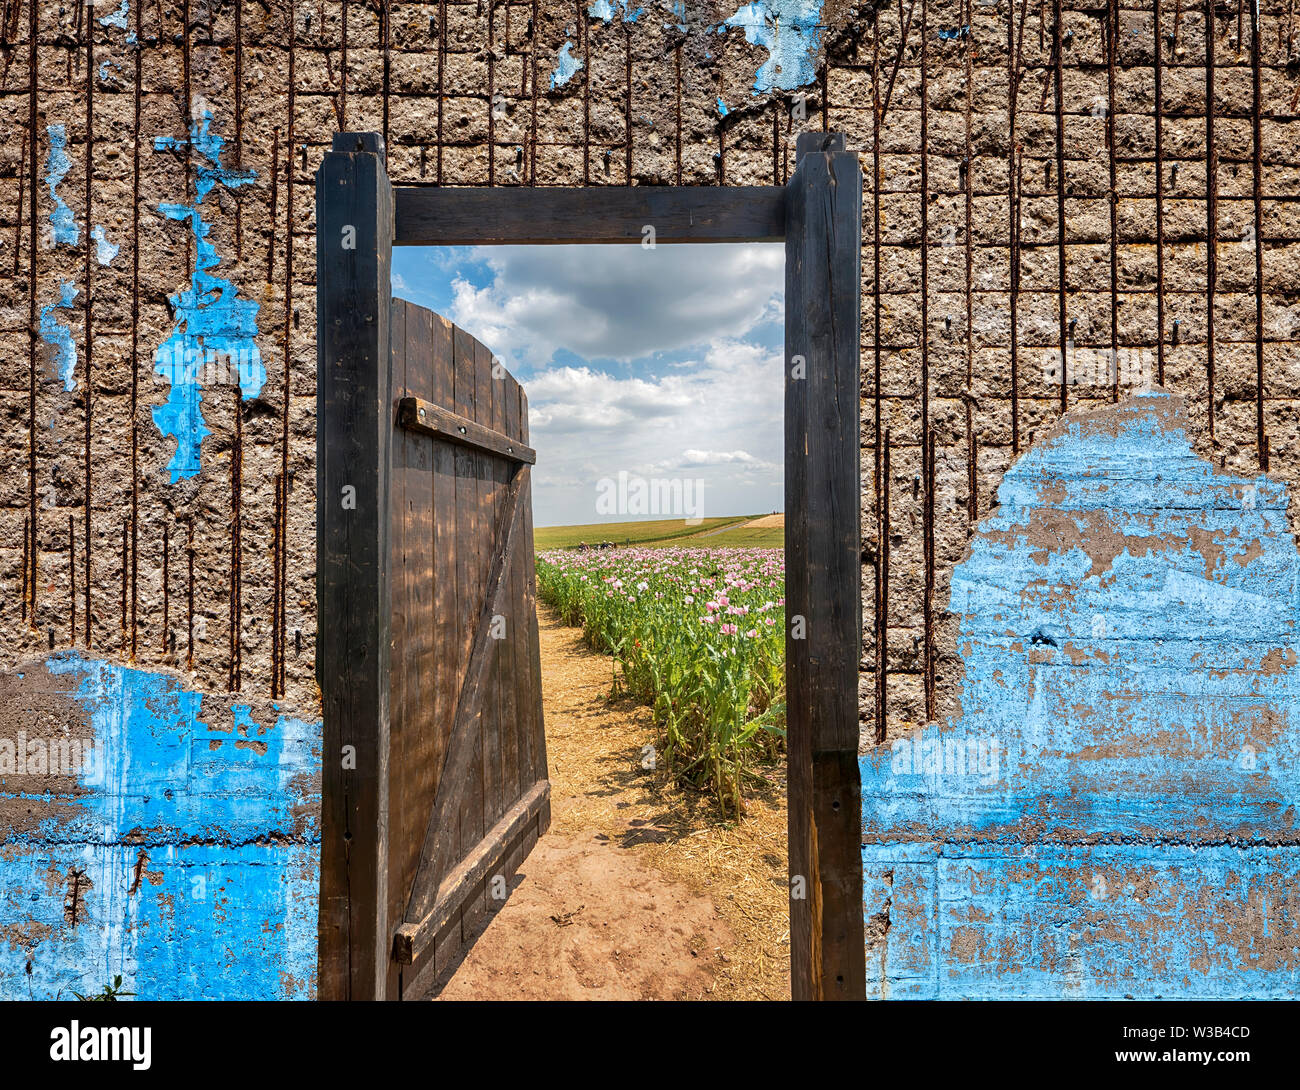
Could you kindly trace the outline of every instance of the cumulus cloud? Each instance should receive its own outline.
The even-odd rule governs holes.
[[[591,367],[553,367],[528,380],[531,437],[539,452],[535,489],[538,525],[594,522],[598,482],[623,472],[648,478],[677,477],[703,481],[705,516],[773,510],[780,508],[783,477],[783,384],[781,352],[746,341],[724,340],[710,346],[703,354],[659,374],[613,375]]]
[[[782,329],[783,247],[743,245],[660,246],[653,251],[630,245],[451,248],[402,251],[394,269],[394,290],[440,312],[488,346],[524,383],[529,398],[531,443],[539,453],[533,480],[536,525],[600,522],[599,483],[622,474],[703,484],[704,516],[770,511],[781,507],[783,426]]]
[[[469,256],[490,268],[493,279],[481,288],[463,276],[454,280],[450,318],[514,364],[544,365],[561,347],[588,360],[630,361],[728,338],[742,337],[758,323],[779,313],[783,282],[783,250],[779,245],[660,246],[650,251],[637,245],[537,246],[476,248]]]

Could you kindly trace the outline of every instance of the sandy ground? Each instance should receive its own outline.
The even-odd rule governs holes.
[[[552,827],[522,866],[510,898],[489,918],[471,951],[432,987],[428,999],[642,999],[789,998],[784,767],[774,770],[751,800],[749,814],[740,824],[722,822],[707,798],[668,786],[662,773],[644,767],[656,737],[649,710],[626,699],[609,699],[613,662],[583,645],[580,630],[561,626],[549,609],[539,607],[544,704],[552,796]]]

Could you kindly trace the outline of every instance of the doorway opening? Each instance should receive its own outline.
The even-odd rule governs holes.
[[[445,998],[779,998],[789,996],[784,659],[784,247],[774,243],[657,246],[649,237],[636,246],[559,245],[396,249],[392,269],[393,295],[428,308],[492,349],[499,374],[516,376],[528,395],[537,610],[551,827],[519,869],[462,918],[462,953],[439,972],[430,993]]]
[[[509,878],[549,822],[550,785],[541,767],[533,784],[497,791],[499,820],[463,821],[469,783],[493,783],[497,749],[522,742],[484,678],[501,675],[502,634],[528,632],[531,553],[531,469],[537,458],[530,440],[527,391],[458,401],[456,389],[511,377],[484,346],[456,348],[464,332],[392,294],[392,246],[477,246],[579,243],[668,246],[686,243],[785,242],[784,397],[785,677],[788,760],[790,991],[795,998],[861,998],[864,988],[857,686],[860,640],[858,376],[861,176],[856,157],[835,134],[806,134],[798,140],[796,173],[785,187],[542,189],[392,188],[384,172],[382,141],[374,134],[338,134],[318,176],[318,594],[322,634],[318,668],[325,718],[322,848],[320,995],[357,998],[412,996],[437,975],[439,946],[451,947],[451,916],[485,897],[489,882]],[[395,679],[411,655],[409,615],[434,608],[440,563],[480,608],[454,701],[446,687],[424,778],[405,761],[414,723],[439,696]],[[424,501],[425,479],[439,460],[482,468],[455,474],[458,522],[471,477],[477,505],[465,518],[477,534],[455,534],[457,567],[439,556],[412,566],[403,549],[441,509]],[[413,359],[422,383],[449,335],[452,379],[451,393],[421,398],[406,385]],[[541,666],[537,658],[513,688],[515,708],[541,701]],[[419,506],[392,485],[415,474]],[[497,401],[518,407],[518,425],[493,415]],[[540,653],[525,634],[512,663]],[[612,478],[615,511],[632,493]],[[336,748],[353,756],[336,768],[329,757]],[[433,452],[411,451],[415,439],[430,441]]]

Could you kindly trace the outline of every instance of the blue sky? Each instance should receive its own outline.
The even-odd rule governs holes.
[[[611,485],[622,473],[631,484],[622,494],[633,498],[636,480],[681,482],[691,513],[708,517],[783,509],[783,246],[782,245],[562,246],[467,248],[397,248],[393,258],[393,293],[442,314],[488,346],[526,387],[530,403],[530,440],[538,452],[533,491],[537,526],[619,521],[638,516],[634,500],[610,511]]]

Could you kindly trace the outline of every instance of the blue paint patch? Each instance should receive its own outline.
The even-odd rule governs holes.
[[[50,146],[46,161],[46,181],[51,199],[56,207],[50,217],[53,233],[53,244],[77,245],[79,241],[79,230],[72,212],[57,190],[71,167],[71,162],[67,154],[67,139],[65,126],[61,124],[47,125],[47,134]]]
[[[171,335],[155,352],[155,371],[172,385],[166,404],[153,408],[153,420],[163,435],[176,438],[177,448],[167,467],[173,484],[200,472],[202,440],[209,434],[201,409],[204,385],[238,383],[243,399],[258,396],[267,377],[256,340],[259,303],[239,297],[237,288],[229,281],[211,274],[221,261],[208,236],[211,229],[198,208],[217,185],[232,189],[252,183],[256,172],[231,170],[220,163],[225,140],[211,130],[211,112],[205,110],[201,119],[192,124],[188,139],[155,137],[154,150],[181,150],[188,144],[203,161],[196,174],[196,198],[193,205],[162,203],[158,209],[171,220],[188,221],[195,241],[195,264],[189,288],[169,297],[177,320]]]
[[[565,42],[558,53],[556,67],[551,76],[550,85],[552,90],[564,85],[583,67],[583,60],[572,56],[573,42]]]
[[[821,43],[823,28],[821,24],[822,0],[754,0],[738,10],[721,25],[742,29],[747,42],[763,47],[769,54],[768,59],[756,72],[752,94],[760,94],[778,90],[793,90],[813,83],[816,78],[815,62]]]
[[[959,40],[969,36],[970,30],[970,26],[961,26],[963,27],[952,29],[939,29],[938,36],[940,40],[949,41]]]
[[[96,260],[102,266],[109,266],[118,253],[121,247],[109,241],[103,225],[95,225],[92,230],[91,236],[96,245]]]
[[[59,302],[42,307],[39,328],[41,339],[54,349],[56,370],[67,392],[76,390],[77,349],[69,325],[60,319],[56,312],[60,310],[71,311],[79,290],[74,284],[65,281],[60,283],[60,297]]]
[[[620,14],[622,23],[636,23],[645,10],[641,8],[632,9],[628,0],[615,0],[611,5],[610,0],[594,0],[587,9],[589,17],[600,19],[607,24],[611,23],[616,14]]]
[[[110,26],[126,30],[129,5],[129,0],[121,0],[120,8],[98,19],[99,24],[103,26]]]
[[[77,791],[54,800],[64,805],[35,832],[10,836],[0,852],[0,951],[0,997],[8,999],[91,993],[116,974],[142,999],[265,999],[312,998],[317,954],[320,725],[282,714],[262,726],[244,704],[231,708],[232,727],[217,729],[205,714],[205,698],[171,675],[135,670],[65,651],[46,661],[49,676],[67,679],[66,697],[80,706],[93,732],[96,760],[77,775]],[[68,885],[78,876],[78,921],[74,927],[68,916]],[[22,797],[0,782],[0,797]]]
[[[1069,415],[1009,469],[998,491],[999,507],[981,522],[966,559],[954,569],[950,609],[960,617],[961,712],[861,758],[868,993],[880,997],[1264,997],[1293,992],[1300,977],[1300,731],[1300,560],[1287,517],[1287,488],[1274,479],[1220,474],[1193,453],[1180,400],[1157,391],[1111,409]]]
[[[717,99],[717,107],[720,116],[725,117],[729,111],[720,96]]]

